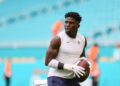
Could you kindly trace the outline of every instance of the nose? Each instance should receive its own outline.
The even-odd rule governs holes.
[[[66,23],[66,26],[69,26],[70,24],[71,23]]]

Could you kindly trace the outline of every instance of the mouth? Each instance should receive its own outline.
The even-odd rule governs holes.
[[[64,29],[69,30],[71,29],[68,27]]]
[[[67,32],[70,32],[70,30],[68,29],[64,30]]]

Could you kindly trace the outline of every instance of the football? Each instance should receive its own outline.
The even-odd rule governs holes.
[[[86,60],[82,59],[78,64],[78,66],[80,66],[84,68],[85,68],[85,73],[82,77],[81,75],[79,79],[76,75],[76,78],[78,82],[82,82],[87,79],[87,78],[89,75],[90,71],[89,64]]]

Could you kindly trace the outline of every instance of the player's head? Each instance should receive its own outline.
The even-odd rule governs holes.
[[[74,18],[78,23],[80,23],[82,19],[82,17],[78,14],[80,13],[74,12],[69,12],[65,14],[65,18],[70,17]]]
[[[76,12],[69,12],[65,14],[65,31],[68,35],[72,35],[76,34],[80,25],[81,19],[82,19],[80,15]]]

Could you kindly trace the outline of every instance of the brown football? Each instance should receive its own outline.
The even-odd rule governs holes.
[[[82,59],[78,64],[78,66],[80,66],[84,68],[85,68],[85,73],[82,77],[81,75],[79,79],[76,75],[76,78],[78,82],[82,82],[87,79],[88,75],[89,77],[90,70],[88,62],[86,60]]]

